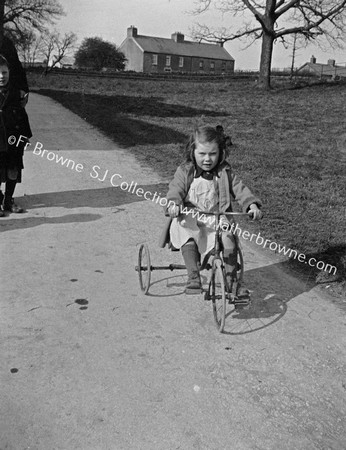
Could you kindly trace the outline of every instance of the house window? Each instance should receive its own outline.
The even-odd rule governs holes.
[[[222,72],[225,72],[226,70],[226,62],[222,62],[222,64],[221,68]]]
[[[152,65],[157,65],[158,63],[158,56],[157,54],[153,54],[152,57]]]
[[[184,57],[179,57],[179,66],[180,68],[184,67]]]
[[[171,56],[167,55],[166,58],[166,64],[164,65],[169,66],[171,65]]]
[[[210,63],[210,68],[211,70],[215,70],[215,63],[216,62],[212,61]]]
[[[199,63],[199,67],[202,71],[204,67],[204,61],[202,60],[201,59]]]

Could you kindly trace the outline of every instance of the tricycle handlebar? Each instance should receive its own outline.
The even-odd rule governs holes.
[[[181,210],[180,214],[187,215],[194,213],[202,214],[207,215],[222,216],[220,215],[229,216],[245,216],[249,217],[251,215],[249,211],[249,213],[235,212],[213,212],[200,210],[196,208],[189,208],[188,212],[182,211]]]

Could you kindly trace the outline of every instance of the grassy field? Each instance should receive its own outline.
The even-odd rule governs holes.
[[[259,91],[252,82],[245,81],[205,83],[173,81],[155,81],[89,78],[73,76],[28,74],[31,88],[39,93],[52,97],[104,132],[120,145],[135,155],[143,163],[152,167],[169,181],[182,158],[182,145],[195,126],[203,124],[222,124],[233,139],[230,161],[234,169],[251,189],[259,195],[264,204],[265,219],[259,224],[246,223],[247,229],[256,231],[266,238],[327,263],[337,266],[338,285],[336,292],[344,293],[346,289],[346,242],[345,238],[346,208],[346,141],[345,118],[346,84],[323,84],[300,88],[277,87],[268,93]],[[316,276],[317,270],[292,259],[292,269],[307,276]],[[329,282],[334,280],[319,273],[319,277]]]

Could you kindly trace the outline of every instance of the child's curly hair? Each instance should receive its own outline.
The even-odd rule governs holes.
[[[185,146],[185,163],[192,162],[196,164],[194,153],[196,146],[196,141],[203,143],[210,143],[214,142],[218,143],[219,153],[220,151],[218,165],[225,161],[229,154],[229,147],[232,143],[230,137],[225,135],[223,127],[219,124],[216,128],[209,126],[205,126],[197,127],[191,135]]]

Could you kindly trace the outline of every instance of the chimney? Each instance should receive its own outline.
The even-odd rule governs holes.
[[[335,60],[333,59],[329,59],[327,63],[329,65],[333,66],[334,68],[335,64]]]
[[[310,63],[315,64],[316,64],[316,57],[315,59],[314,55],[312,55],[310,61]]]
[[[224,42],[223,41],[219,41],[218,43],[217,41],[217,45],[221,47],[224,47]]]
[[[136,27],[132,26],[130,26],[127,30],[127,37],[137,37],[138,31]]]
[[[180,33],[181,32],[176,32],[171,35],[172,40],[173,40],[178,43],[183,43],[184,41],[184,34]]]

